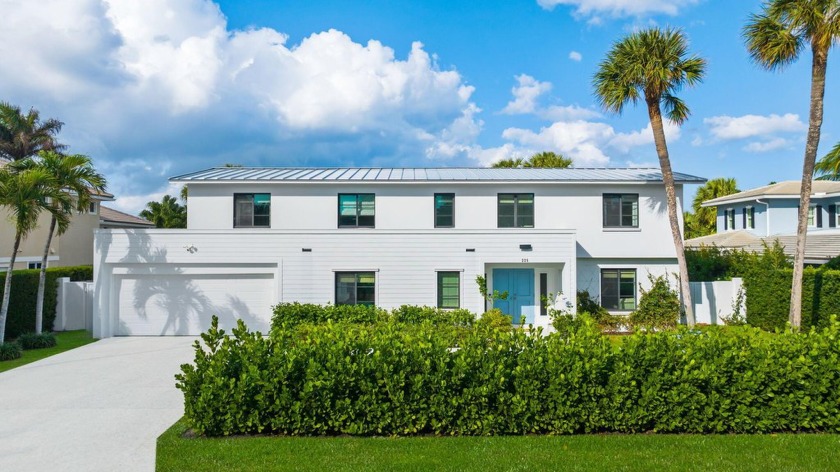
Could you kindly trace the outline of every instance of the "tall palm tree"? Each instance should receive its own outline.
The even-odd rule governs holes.
[[[682,31],[674,29],[649,28],[630,34],[614,44],[594,76],[593,83],[597,99],[606,110],[620,114],[628,103],[636,104],[642,99],[647,106],[665,189],[668,214],[679,267],[681,293],[687,322],[691,327],[695,322],[681,230],[679,223],[674,180],[663,125],[662,109],[672,123],[681,124],[687,120],[689,113],[687,105],[675,95],[685,86],[694,86],[702,80],[707,62],[696,55],[688,56],[687,40]]]
[[[825,90],[825,80],[829,50],[840,38],[840,0],[769,0],[764,3],[760,13],[752,15],[743,31],[748,50],[756,63],[769,70],[778,70],[797,60],[804,49],[810,45],[812,56],[809,123],[804,156],[797,230],[797,239],[789,315],[790,324],[797,329],[801,323],[802,285],[807,224],[813,177],[823,118],[823,105]]]
[[[153,222],[157,228],[186,228],[186,207],[178,203],[177,199],[169,195],[165,195],[161,202],[152,201],[147,203],[146,208],[140,212],[139,216]]]
[[[51,150],[60,151],[66,147],[56,141],[56,136],[60,131],[63,125],[61,121],[54,119],[48,119],[42,122],[38,111],[33,108],[28,113],[24,114],[19,107],[10,104],[6,102],[0,102],[0,157],[4,157],[12,161],[16,161],[31,157],[43,150]]]
[[[817,180],[825,180],[840,181],[840,141],[832,149],[832,150],[815,163],[815,171],[820,174]]]
[[[5,340],[5,328],[11,291],[12,272],[21,241],[37,227],[39,216],[42,211],[47,211],[54,215],[61,225],[66,225],[69,217],[58,208],[69,204],[66,194],[58,190],[53,176],[43,169],[35,168],[17,169],[11,164],[0,169],[0,206],[8,207],[11,222],[15,225],[15,238],[5,281],[2,303],[0,307],[0,344]]]
[[[84,155],[63,155],[53,151],[43,151],[38,154],[37,160],[26,160],[27,164],[16,166],[20,168],[39,168],[44,170],[52,176],[57,189],[67,195],[66,201],[74,203],[56,209],[62,211],[68,216],[68,222],[74,211],[82,212],[88,209],[94,193],[104,192],[106,184],[105,178],[95,170],[89,157]],[[43,306],[49,250],[54,234],[63,234],[69,225],[60,223],[56,216],[52,215],[48,234],[43,254],[36,302],[35,333],[41,333],[43,322]]]
[[[729,195],[739,192],[735,178],[716,178],[708,181],[698,189],[692,204],[692,208],[694,213],[694,219],[695,229],[698,234],[693,235],[693,237],[708,235],[715,233],[717,215],[716,208],[712,207],[701,207],[702,203],[705,201]]]
[[[529,159],[515,158],[504,159],[495,163],[490,167],[497,168],[567,168],[572,166],[573,161],[560,154],[548,151],[533,154]]]

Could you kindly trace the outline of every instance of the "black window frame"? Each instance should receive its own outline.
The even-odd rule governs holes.
[[[638,304],[637,270],[625,268],[602,268],[600,271],[600,303],[603,308],[612,311],[627,312],[635,310]],[[605,273],[615,273],[615,279],[617,286],[615,287],[616,299],[614,304],[609,300],[606,299],[605,291]],[[632,288],[632,297],[628,295],[622,296],[622,285],[621,283],[622,273],[630,273],[631,271],[633,275]],[[632,307],[629,308],[622,304],[623,299],[629,300],[632,299]]]
[[[375,228],[376,212],[376,197],[375,193],[339,193],[337,197],[337,228]],[[356,205],[356,212],[354,216],[355,223],[351,224],[346,223],[342,223],[342,197],[351,197],[351,196],[355,197]],[[370,224],[360,224],[360,218],[365,215],[361,215],[362,207],[362,201],[359,197],[367,197],[371,197],[372,203],[373,213]]]
[[[535,228],[535,193],[497,193],[497,228]],[[501,213],[502,197],[512,197],[513,203],[513,225],[502,225],[502,211]],[[530,197],[530,213],[531,225],[522,224],[522,218],[528,218],[528,212],[522,211],[527,204],[519,201],[525,197]]]
[[[435,193],[433,197],[434,213],[434,228],[455,228],[455,223],[454,218],[455,194],[453,193]],[[439,214],[440,207],[438,205],[438,197],[449,197],[449,206],[451,210],[451,215],[444,215]],[[445,224],[440,222],[440,218],[445,218],[448,216],[450,219],[450,224]]]
[[[602,196],[602,226],[606,229],[638,229],[640,225],[639,194],[635,193],[604,193]],[[613,199],[618,199],[618,224],[613,223],[614,216],[610,217],[608,209],[608,201]],[[631,211],[629,215],[625,214],[625,198],[628,198],[628,201],[631,205]],[[628,216],[630,219],[630,224],[625,224],[625,217]],[[633,205],[635,210],[635,216],[633,213]]]
[[[835,203],[828,205],[828,211],[829,217],[828,226],[831,228],[835,228],[840,225],[840,213],[837,211],[839,206]]]
[[[233,193],[233,228],[271,228],[271,193]],[[238,202],[240,197],[250,197],[251,209],[251,225],[244,225],[239,223],[238,206]],[[257,215],[256,196],[268,196],[267,205],[268,213],[265,215]],[[266,217],[266,224],[255,224],[256,218],[259,217]]]
[[[725,209],[725,228],[729,230],[736,230],[735,223],[736,220],[735,215],[735,208]]]
[[[443,309],[460,309],[461,305],[461,271],[436,271],[437,301],[437,307]],[[444,277],[454,275],[457,279],[457,299],[454,306],[444,306],[444,296],[443,292],[444,286]]]
[[[358,305],[375,306],[376,302],[376,289],[377,279],[375,271],[336,271],[334,274],[334,301],[336,306],[341,305]],[[339,280],[343,276],[349,276],[354,275],[353,290],[353,303],[349,303],[339,300],[339,294],[341,293],[340,284],[347,284]],[[371,300],[368,302],[359,303],[359,288],[369,290]],[[373,278],[373,284],[369,286],[360,287],[360,278],[363,276],[369,276]]]

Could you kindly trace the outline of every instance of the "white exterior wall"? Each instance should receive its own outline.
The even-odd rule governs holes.
[[[206,329],[211,314],[220,315],[222,327],[231,328],[237,318],[244,318],[252,329],[267,330],[270,317],[270,305],[283,301],[324,304],[334,302],[335,271],[373,271],[376,275],[376,304],[390,309],[403,304],[435,306],[437,301],[437,271],[461,271],[461,307],[481,314],[484,310],[484,303],[474,279],[494,267],[553,268],[552,290],[576,293],[574,231],[520,229],[399,231],[377,230],[328,231],[135,230],[98,230],[95,235],[95,273],[94,336],[105,337],[122,334],[189,334]],[[252,293],[241,293],[246,287],[258,287],[268,298],[256,299]],[[153,319],[155,310],[166,313],[166,319]],[[548,326],[548,317],[537,318],[537,325]],[[519,244],[531,244],[532,251],[522,251]]]
[[[678,273],[677,259],[611,258],[588,259],[580,258],[577,264],[577,289],[588,291],[593,300],[600,301],[601,297],[600,274],[601,269],[636,269],[636,280],[637,284],[636,295],[636,301],[637,307],[641,294],[639,286],[647,290],[651,287],[649,276],[658,277],[664,275],[668,275],[672,284],[676,290],[676,277]],[[627,314],[627,312],[615,311],[614,314]]]

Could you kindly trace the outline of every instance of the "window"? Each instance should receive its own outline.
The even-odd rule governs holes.
[[[816,207],[812,206],[810,206],[808,211],[807,224],[808,227],[816,227]]]
[[[460,308],[460,272],[437,272],[437,288],[438,298],[437,303],[439,308],[450,309],[455,309]]]
[[[745,229],[755,229],[754,207],[749,206],[744,209],[744,225]]]
[[[837,210],[837,204],[828,205],[829,222],[829,227],[834,228],[840,226],[840,214]]]
[[[638,219],[638,211],[639,198],[638,194],[603,194],[603,226],[606,228],[638,228],[639,224]]]
[[[449,193],[447,194],[434,194],[434,224],[436,228],[450,228],[454,227],[454,194]]]
[[[498,194],[498,207],[497,212],[499,228],[534,228],[534,194]]]
[[[41,269],[42,267],[42,263],[40,262],[29,262],[28,265],[28,269]]]
[[[89,203],[88,212],[90,214],[97,214],[97,206],[96,202],[91,202]]]
[[[234,228],[261,227],[270,228],[270,202],[271,198],[270,194],[234,194]]]
[[[375,194],[339,194],[338,199],[338,226],[347,228],[351,227],[364,228],[375,228]]]
[[[631,311],[636,308],[636,269],[601,269],[601,306],[609,310]]]
[[[735,230],[735,209],[728,209],[724,211],[725,217],[725,229],[731,230]]]
[[[335,305],[369,305],[371,306],[375,304],[375,274],[372,272],[336,272],[335,277]]]

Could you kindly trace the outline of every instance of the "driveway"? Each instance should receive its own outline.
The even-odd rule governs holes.
[[[193,337],[134,337],[106,339],[27,365],[0,374],[0,471],[40,470],[63,471],[154,471],[156,438],[183,414],[183,396],[175,387],[174,375],[182,363],[191,362]]]

